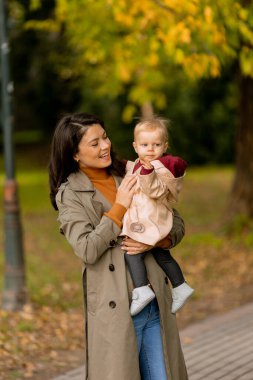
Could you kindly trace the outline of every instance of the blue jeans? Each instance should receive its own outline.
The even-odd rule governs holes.
[[[160,327],[160,318],[158,305],[156,299],[155,299],[147,305],[140,313],[132,317],[136,333],[139,356],[140,369],[141,375],[142,380],[167,380],[166,372],[165,368],[161,334]]]

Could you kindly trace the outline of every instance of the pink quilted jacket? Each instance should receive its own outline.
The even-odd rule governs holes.
[[[137,241],[151,245],[155,245],[159,241],[168,235],[172,227],[173,217],[172,204],[177,202],[179,193],[181,189],[183,177],[176,178],[158,159],[151,162],[155,169],[150,174],[140,175],[141,167],[136,171],[138,176],[137,183],[137,188],[131,204],[126,213],[123,220],[123,226],[121,235],[126,235]],[[131,175],[136,162],[128,161],[126,169],[126,175]]]

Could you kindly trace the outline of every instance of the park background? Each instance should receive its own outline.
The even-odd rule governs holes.
[[[27,302],[23,309],[15,312],[0,310],[0,379],[50,379],[53,375],[81,364],[83,358],[81,280],[81,267],[71,248],[59,233],[55,212],[49,202],[47,167],[50,154],[50,143],[57,120],[64,114],[79,111],[94,113],[103,119],[119,157],[133,159],[132,138],[133,127],[138,117],[155,113],[170,119],[170,152],[185,158],[188,163],[187,175],[177,208],[184,217],[186,225],[186,237],[173,253],[181,265],[188,281],[196,290],[194,296],[178,315],[179,326],[183,327],[214,313],[220,313],[241,305],[252,300],[253,238],[252,226],[253,208],[253,9],[251,1],[222,0],[215,2],[204,0],[171,1],[147,0],[138,1],[128,0],[56,0],[9,0],[8,5],[8,27],[11,49],[10,66],[14,87],[13,103],[16,174],[18,180],[26,271]],[[0,247],[1,294],[4,287],[4,240],[3,213],[0,214]],[[3,151],[1,151],[0,196],[3,200],[4,168]]]

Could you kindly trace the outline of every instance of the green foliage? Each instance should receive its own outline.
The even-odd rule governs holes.
[[[231,60],[239,59],[243,74],[253,76],[252,65],[252,4],[244,5],[238,1],[225,0],[214,3],[206,0],[190,1],[156,1],[146,0],[141,2],[120,0],[102,0],[94,2],[86,0],[75,1],[57,0],[55,11],[55,28],[61,29],[63,24],[67,43],[73,53],[73,59],[74,65],[68,66],[67,70],[69,77],[80,76],[85,86],[89,86],[97,96],[115,98],[125,91],[127,85],[128,101],[133,106],[129,106],[122,112],[126,122],[130,121],[136,109],[133,105],[141,106],[148,101],[152,103],[157,110],[165,108],[166,104],[165,90],[168,83],[166,73],[169,67],[177,67],[193,80],[204,77],[217,77],[221,71],[221,66],[231,62]],[[62,68],[60,75],[64,75],[66,69]],[[38,22],[37,29],[41,29],[41,22]],[[36,29],[36,21],[32,25]],[[46,25],[50,20],[44,20]]]
[[[171,147],[173,153],[182,155],[191,164],[219,163],[234,162],[233,140],[238,119],[236,112],[238,99],[236,84],[237,66],[227,62],[239,58],[241,50],[238,42],[250,39],[250,13],[236,3],[227,2],[216,4],[205,1],[191,1],[180,3],[145,1],[141,4],[133,2],[107,0],[91,1],[35,1],[11,0],[9,4],[11,17],[14,21],[11,34],[13,71],[15,84],[15,127],[19,130],[41,130],[43,134],[50,135],[60,115],[64,113],[82,110],[98,114],[105,120],[113,141],[120,150],[120,156],[134,159],[135,155],[131,147],[133,123],[141,113],[141,104],[151,100],[157,114],[161,113],[171,119]],[[236,17],[240,19],[240,28],[245,37],[240,37]],[[158,3],[170,8],[164,10]],[[220,66],[227,66],[222,71]],[[221,78],[216,77],[221,72]],[[200,81],[195,79],[203,77]]]
[[[202,79],[196,84],[192,84],[186,81],[181,77],[172,76],[173,78],[168,85],[166,95],[169,104],[164,114],[171,120],[170,133],[171,147],[173,153],[183,156],[190,164],[205,165],[205,164],[233,162],[235,157],[234,144],[236,126],[238,122],[238,118],[236,106],[238,99],[238,92],[236,84],[233,82],[233,78],[235,67],[233,66],[222,72],[223,75],[219,78],[211,79]]]
[[[40,3],[34,0],[30,5],[28,0],[10,0],[8,3],[10,23],[11,67],[11,71],[15,85],[14,88],[14,100],[15,130],[20,131],[40,130],[43,134],[42,138],[52,132],[59,114],[73,110],[79,102],[80,96],[80,92],[74,81],[69,81],[69,79],[60,77],[59,73],[59,69],[63,64],[66,66],[68,52],[65,39],[61,32],[55,32],[55,23],[51,18],[55,6],[55,2],[50,0],[46,0]],[[30,26],[36,23],[36,29]]]

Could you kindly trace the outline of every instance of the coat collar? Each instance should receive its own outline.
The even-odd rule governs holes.
[[[95,189],[92,183],[89,179],[83,172],[79,170],[78,172],[72,173],[69,175],[67,179],[71,189],[75,191],[95,191]]]
[[[85,173],[78,171],[78,172],[70,174],[67,180],[70,187],[73,191],[80,192],[91,192],[91,204],[95,212],[97,225],[99,223],[104,212],[110,210],[111,206],[105,198],[100,192],[96,190],[92,183]],[[117,189],[121,181],[121,178],[117,176],[113,176],[115,180]]]
[[[90,180],[85,173],[83,173],[80,169],[78,172],[70,174],[67,179],[71,189],[75,191],[89,191],[94,192],[95,190],[94,186]],[[121,178],[113,175],[114,178],[116,183],[116,184],[117,189],[121,181]]]

